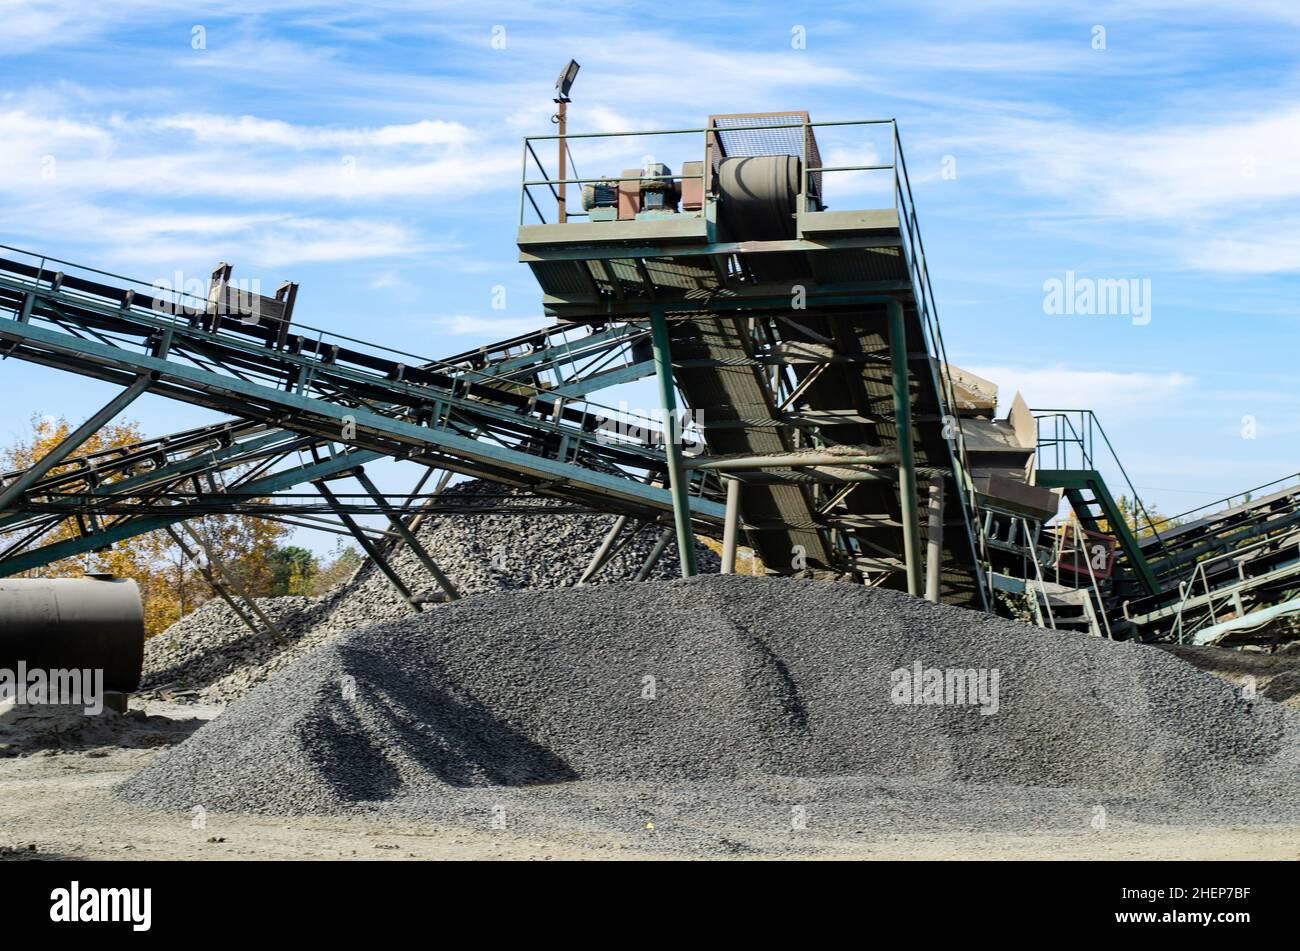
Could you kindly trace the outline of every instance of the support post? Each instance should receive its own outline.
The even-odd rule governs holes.
[[[226,603],[251,632],[258,635],[263,633],[252,616],[238,603],[227,588],[213,571],[211,557],[206,565],[201,562],[198,554],[188,546],[179,533],[172,526],[167,526],[165,530],[187,558],[199,565],[199,570],[206,582]],[[268,620],[267,629],[278,637],[282,636],[282,632]],[[249,607],[256,607],[250,601]],[[258,608],[258,614],[262,614]]]
[[[633,581],[644,581],[648,579],[654,567],[662,556],[674,534],[673,529],[664,529],[650,551]]]
[[[181,526],[200,547],[207,557],[209,566],[216,569],[225,581],[247,605],[250,610],[266,627],[268,631],[278,638],[283,638],[283,632],[259,607],[236,575],[229,571],[198,532],[187,522],[182,522]]]
[[[353,474],[366,492],[374,499],[377,505],[388,519],[394,531],[413,553],[438,584],[450,601],[458,600],[460,595],[452,580],[444,573],[415,536],[402,521],[400,513],[391,505],[360,467]]]
[[[726,502],[721,574],[735,574],[739,519],[739,506],[742,483],[738,478],[727,478],[726,483]]]
[[[8,505],[19,498],[51,470],[61,463],[122,410],[142,394],[152,381],[148,375],[140,375],[130,385],[28,469],[25,473],[0,492],[0,511],[4,511]]]
[[[688,490],[680,442],[680,428],[678,419],[667,320],[662,308],[656,307],[651,309],[652,341],[660,399],[665,418],[665,451],[673,505],[676,534],[683,578],[694,576],[697,572]]]
[[[893,395],[899,456],[898,472],[900,504],[908,593],[918,597],[922,592],[919,541],[918,506],[912,434],[911,404],[909,383],[908,346],[903,308],[897,300],[891,299],[887,305],[891,356]]]
[[[942,475],[936,474],[931,477],[929,488],[926,575],[926,585],[925,594],[927,601],[938,604],[940,599],[943,539],[944,479]]]
[[[343,524],[348,528],[366,553],[415,613],[420,613],[422,609],[410,590],[387,562],[382,553],[350,515],[345,511],[337,498],[322,480],[314,483],[318,491]]]
[[[558,100],[558,108],[556,118],[559,136],[558,141],[559,146],[558,167],[559,182],[557,186],[557,217],[558,223],[563,224],[567,221],[566,187],[565,181],[567,177],[567,142],[565,137],[567,132],[567,99],[562,98]]]
[[[577,582],[577,586],[583,586],[597,573],[603,568],[616,541],[629,520],[625,514],[616,518],[613,524],[595,553],[591,561]]]

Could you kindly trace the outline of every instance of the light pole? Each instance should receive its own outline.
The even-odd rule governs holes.
[[[553,120],[558,125],[559,137],[558,175],[559,181],[557,190],[558,218],[559,223],[565,223],[567,219],[566,197],[567,159],[566,143],[567,115],[567,105],[570,101],[569,92],[581,66],[572,58],[560,74],[555,86],[556,96],[554,100],[559,107]]]

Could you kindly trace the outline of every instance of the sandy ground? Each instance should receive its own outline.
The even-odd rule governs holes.
[[[61,749],[0,759],[0,860],[49,859],[518,859],[529,860],[669,858],[655,850],[653,831],[634,830],[622,842],[575,828],[573,835],[545,840],[492,829],[397,824],[323,818],[285,819],[209,814],[198,820],[194,815],[152,812],[114,802],[108,793],[112,785],[156,755],[167,740],[136,736],[138,746]],[[883,835],[854,842],[825,842],[821,858],[904,859],[1300,859],[1300,826],[1212,828],[1153,827],[1131,824],[1113,824],[1105,831],[1053,832],[950,837]],[[220,708],[151,703],[146,712],[171,718],[174,726],[162,728],[181,736]]]

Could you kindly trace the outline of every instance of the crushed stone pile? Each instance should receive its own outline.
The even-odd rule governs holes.
[[[1083,824],[1103,805],[1127,821],[1242,820],[1254,807],[1271,822],[1300,811],[1300,714],[1267,700],[1243,697],[1232,685],[1150,647],[1040,629],[879,589],[823,582],[703,574],[691,580],[487,594],[414,617],[363,628],[335,639],[262,685],[185,743],[161,755],[118,788],[121,798],[157,807],[281,814],[395,814],[445,822],[511,821],[517,828],[601,828],[614,838],[656,828],[657,846],[710,851],[803,846],[798,817],[819,836],[862,834],[863,829],[1038,827]],[[910,702],[912,686],[935,682],[927,671],[971,671],[985,692],[964,697],[940,687],[942,703]]]
[[[1172,645],[1158,645],[1161,649],[1166,650],[1200,669],[1224,678],[1236,684],[1254,689],[1259,695],[1294,708],[1300,708],[1300,641],[1293,641],[1272,652],[1238,650],[1214,646]]]
[[[251,633],[226,603],[216,598],[146,642],[144,677],[140,691],[145,694],[178,698],[194,697],[207,702],[228,702],[246,694],[255,685],[342,633],[378,622],[412,617],[410,608],[375,564],[367,562],[353,579],[321,598],[290,597],[258,599],[258,605],[282,631],[279,638]],[[572,587],[576,585],[614,519],[606,515],[481,515],[426,516],[415,535],[463,595],[508,590]],[[650,525],[637,534],[589,585],[600,585],[634,578],[654,547],[661,529]],[[391,565],[417,598],[432,600],[440,596],[438,586],[408,547],[399,544],[388,557]],[[651,571],[650,579],[680,578],[676,543],[671,541]],[[502,486],[469,480],[447,488],[443,494],[463,497],[504,493]],[[717,572],[719,558],[705,546],[696,545],[701,571]],[[427,604],[425,611],[441,609]]]

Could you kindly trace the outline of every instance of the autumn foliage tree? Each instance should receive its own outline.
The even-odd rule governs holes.
[[[86,573],[108,573],[136,580],[143,599],[147,634],[155,634],[210,599],[215,593],[204,579],[199,564],[185,552],[186,547],[206,562],[201,546],[177,525],[173,528],[186,545],[184,549],[167,530],[158,530],[116,542],[107,548],[64,559],[22,573],[27,577],[76,577]],[[274,583],[273,555],[281,538],[288,530],[285,526],[262,519],[235,515],[207,515],[187,521],[226,570],[235,575],[253,597],[271,593]],[[66,438],[72,428],[66,420],[35,416],[31,436],[0,452],[0,470],[13,471],[30,467]],[[51,471],[54,475],[67,470],[74,458],[142,441],[143,437],[136,422],[114,422],[94,434],[62,465]],[[77,520],[69,518],[42,536],[41,545],[81,536]],[[0,533],[0,548],[13,537]]]

